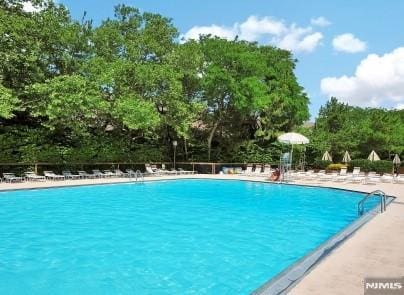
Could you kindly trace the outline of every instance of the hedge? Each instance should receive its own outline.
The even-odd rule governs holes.
[[[354,166],[355,167],[360,167],[362,172],[366,172],[373,171],[379,173],[391,173],[393,168],[393,165],[391,161],[384,160],[376,161],[372,161],[365,159],[355,159],[350,162],[349,165],[350,170],[352,170]]]

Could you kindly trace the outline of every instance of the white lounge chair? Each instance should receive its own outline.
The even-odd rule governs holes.
[[[178,170],[180,173],[187,174],[195,174],[196,172],[197,171],[185,170],[182,168],[178,168]]]
[[[49,179],[54,180],[65,180],[65,177],[62,175],[55,174],[53,171],[44,171],[44,175],[49,181]]]
[[[348,178],[347,169],[345,166],[343,169],[342,167],[339,173],[340,174],[335,175],[334,180],[335,181],[339,182],[340,181],[344,181]]]
[[[272,174],[272,170],[270,165],[264,165],[263,170],[261,173],[262,176],[270,176]]]
[[[365,184],[376,184],[380,182],[380,175],[376,174],[376,172],[369,172],[366,177],[364,183]]]
[[[82,178],[82,176],[78,174],[72,174],[70,170],[66,170],[62,171],[63,176],[67,179],[78,179]]]
[[[90,174],[83,170],[79,171],[77,171],[79,175],[83,178],[92,178],[92,179],[96,177],[94,174]]]
[[[247,175],[251,175],[253,172],[253,165],[249,165],[251,164],[247,165],[246,170],[243,170],[242,174]]]
[[[25,172],[25,176],[27,180],[32,181],[42,181],[46,180],[45,176],[38,175],[34,172]]]
[[[3,175],[5,182],[21,182],[25,179],[23,177],[19,177],[17,176],[13,173],[3,173]]]
[[[255,169],[252,173],[251,175],[254,176],[261,176],[262,174],[262,165],[256,165]]]
[[[98,169],[93,169],[92,171],[94,176],[98,178],[104,178],[108,175],[106,175]]]
[[[161,176],[160,172],[157,171],[152,169],[152,168],[149,164],[145,164],[146,174],[151,175],[157,176]]]
[[[395,183],[402,184],[404,184],[404,174],[398,174],[395,178]]]
[[[109,170],[104,170],[102,171],[106,178],[107,177],[115,177],[116,175],[115,173]]]
[[[122,171],[119,169],[115,169],[114,171],[116,176],[119,177],[128,177],[128,174],[130,173],[126,173]]]
[[[394,180],[394,176],[390,174],[383,174],[380,178],[381,182],[385,182],[392,183]]]

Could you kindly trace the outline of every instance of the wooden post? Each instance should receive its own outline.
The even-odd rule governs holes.
[[[192,163],[192,165],[193,173],[195,171],[194,166],[196,164]]]
[[[38,164],[36,163],[35,162],[34,169],[35,174],[38,174]]]
[[[215,174],[215,163],[212,163],[212,174]]]

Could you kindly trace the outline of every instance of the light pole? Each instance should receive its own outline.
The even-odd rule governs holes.
[[[173,142],[172,140],[173,150],[174,155],[173,160],[173,166],[175,170],[176,167],[176,148],[178,144],[176,140],[174,140]]]

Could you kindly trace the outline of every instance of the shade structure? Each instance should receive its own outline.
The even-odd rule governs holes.
[[[309,143],[309,139],[303,135],[298,133],[290,132],[291,133],[286,133],[278,137],[278,141],[284,143],[293,145],[298,144],[307,144]]]
[[[291,145],[290,160],[290,165],[292,165],[293,155],[293,145],[309,144],[309,139],[303,135],[298,133],[290,132],[291,133],[286,133],[281,135],[278,137],[278,141],[282,143],[289,144]]]
[[[348,152],[349,151],[345,151],[345,153],[342,160],[343,163],[347,163],[351,161],[351,158]]]
[[[380,159],[380,158],[374,150],[372,150],[372,151],[368,157],[368,160],[373,161],[379,161]]]
[[[394,165],[398,165],[401,164],[401,161],[398,155],[399,154],[395,154],[395,157],[393,159],[393,163]]]
[[[328,151],[327,151],[323,154],[322,159],[324,161],[332,161],[332,158]]]

